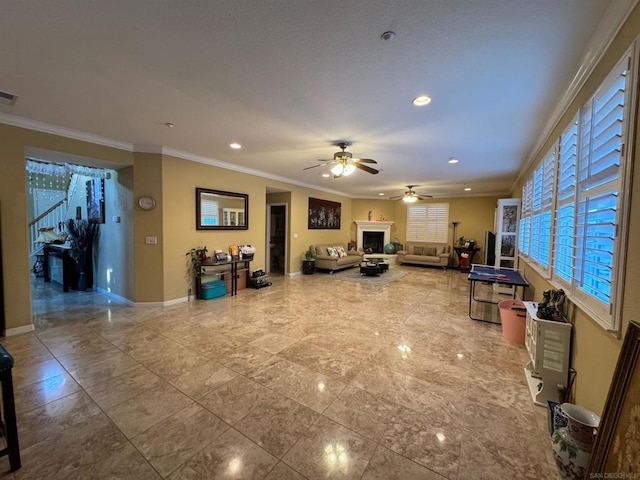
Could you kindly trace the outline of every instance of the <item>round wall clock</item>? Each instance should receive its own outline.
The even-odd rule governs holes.
[[[142,196],[138,198],[138,202],[139,206],[144,210],[150,210],[156,207],[156,202],[154,198],[150,196]]]

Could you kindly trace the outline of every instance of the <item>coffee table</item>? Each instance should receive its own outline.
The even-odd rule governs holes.
[[[360,267],[360,273],[369,276],[376,276],[381,274],[387,271],[390,265],[384,261],[384,258],[368,258]]]

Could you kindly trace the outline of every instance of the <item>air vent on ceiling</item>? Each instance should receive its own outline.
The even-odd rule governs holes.
[[[16,101],[18,97],[15,95],[6,92],[0,91],[0,103],[6,104],[9,105],[13,105]]]

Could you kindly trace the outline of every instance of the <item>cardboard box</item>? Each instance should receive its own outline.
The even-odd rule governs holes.
[[[239,291],[246,288],[247,282],[248,269],[238,269],[237,274],[237,290]],[[231,271],[224,273],[224,277],[226,284],[227,293],[230,294],[231,292]]]

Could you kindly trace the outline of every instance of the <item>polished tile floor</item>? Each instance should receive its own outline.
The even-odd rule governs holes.
[[[1,340],[15,358],[14,377],[23,468],[2,478],[29,479],[344,479],[554,479],[545,409],[532,404],[523,373],[527,350],[503,339],[499,326],[471,321],[467,316],[468,286],[464,273],[417,267],[394,267],[406,269],[408,275],[379,289],[324,274],[275,279],[271,288],[241,291],[239,296],[163,307],[126,307],[92,291],[58,294],[59,286],[33,281],[35,332]],[[0,468],[8,470],[7,457],[2,458]]]

